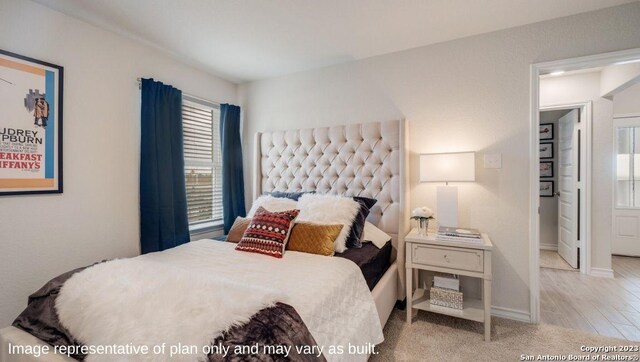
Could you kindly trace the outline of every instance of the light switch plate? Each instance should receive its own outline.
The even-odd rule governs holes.
[[[501,169],[502,167],[502,160],[501,153],[497,153],[495,154],[485,154],[484,157],[484,168],[487,169]]]

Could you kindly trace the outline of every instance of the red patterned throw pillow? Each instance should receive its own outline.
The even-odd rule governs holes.
[[[279,212],[271,212],[261,207],[259,207],[252,218],[251,222],[235,249],[242,251],[260,253],[278,258],[282,258],[292,227],[300,211],[296,209]]]

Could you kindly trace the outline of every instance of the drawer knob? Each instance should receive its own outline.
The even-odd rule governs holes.
[[[449,263],[450,261],[448,257],[449,256],[445,254],[444,257],[445,261]]]

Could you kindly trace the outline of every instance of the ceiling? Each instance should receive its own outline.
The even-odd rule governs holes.
[[[628,3],[637,0],[134,0],[34,0],[39,3],[87,22],[166,51],[183,61],[214,74],[238,83],[273,77],[331,65],[512,27]]]

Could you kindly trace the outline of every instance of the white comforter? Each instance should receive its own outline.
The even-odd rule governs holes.
[[[349,345],[359,347],[378,344],[384,340],[374,301],[360,270],[354,263],[345,259],[287,251],[282,259],[234,250],[235,244],[201,239],[163,252],[148,254],[131,259],[108,262],[79,272],[67,281],[61,291],[56,305],[61,321],[73,335],[86,345],[122,344],[139,342],[160,344],[180,341],[205,344],[223,330],[238,322],[243,323],[255,312],[278,301],[292,305],[301,317],[329,361],[364,360],[369,356],[349,354]],[[342,346],[342,354],[332,352],[331,346]],[[107,282],[109,272],[114,273],[116,282]],[[201,323],[190,328],[184,325]]]

